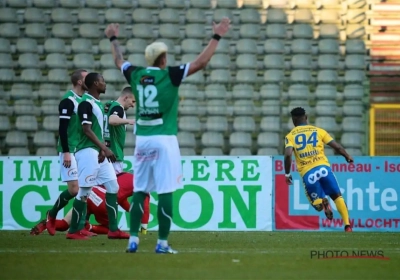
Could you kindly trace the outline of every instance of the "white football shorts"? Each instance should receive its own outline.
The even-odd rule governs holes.
[[[114,180],[116,180],[116,175],[112,163],[105,159],[102,163],[98,164],[98,158],[99,152],[92,148],[87,148],[77,151],[75,155],[78,167],[78,179],[79,187],[92,187],[96,185],[102,185],[107,182]]]
[[[77,164],[76,159],[73,153],[70,153],[71,157],[71,166],[68,168],[66,168],[63,164],[64,159],[63,158],[63,153],[59,153],[60,169],[61,180],[64,182],[74,181],[78,180],[78,175]]]
[[[136,136],[136,143],[134,159],[134,181],[135,191],[146,192],[144,193],[156,192],[160,194],[173,192],[182,186],[182,172],[181,157],[177,137],[172,135],[161,135],[157,136]]]
[[[116,174],[117,175],[123,172],[123,163],[122,161],[118,161],[112,164]]]

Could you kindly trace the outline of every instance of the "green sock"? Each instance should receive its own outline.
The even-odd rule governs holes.
[[[109,230],[113,232],[117,230],[118,230],[118,211],[117,198],[117,194],[111,193],[106,193],[106,205],[109,221]]]
[[[49,212],[50,217],[55,218],[56,218],[57,215],[59,211],[60,210],[65,207],[72,198],[74,198],[75,197],[71,195],[68,190],[64,190],[59,196],[56,202],[52,208]]]
[[[130,235],[138,237],[138,233],[141,222],[142,216],[143,216],[144,202],[146,195],[146,193],[142,192],[134,192],[132,200],[132,203],[130,211]]]
[[[80,230],[84,229],[86,220],[87,210],[87,203],[85,203],[85,206],[83,210],[82,216],[81,216],[79,221],[78,230]]]
[[[83,215],[87,205],[87,203],[77,199],[75,199],[73,205],[72,213],[71,222],[69,230],[69,233],[74,233],[78,231],[79,231],[79,226],[81,218],[82,219],[84,219]]]
[[[157,213],[159,225],[159,240],[167,240],[170,231],[172,220],[173,194],[171,193],[167,193],[163,194],[159,194],[158,197],[159,198],[158,205],[158,211]]]

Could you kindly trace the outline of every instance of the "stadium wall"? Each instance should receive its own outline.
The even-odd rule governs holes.
[[[303,190],[301,181],[297,172],[293,172],[294,185],[287,186],[284,179],[283,157],[261,156],[240,157],[236,156],[224,156],[214,157],[197,156],[183,158],[182,163],[184,174],[182,187],[174,194],[174,219],[173,230],[190,231],[263,231],[300,230],[343,231],[343,225],[338,213],[334,211],[334,221],[326,220],[323,213],[316,212],[309,204]],[[400,157],[355,157],[355,164],[347,165],[341,157],[329,157],[331,162],[349,209],[351,221],[355,231],[400,231],[398,211],[400,205],[397,185],[400,169]],[[62,183],[59,177],[59,166],[58,157],[0,157],[0,230],[28,230],[45,217],[46,212],[66,185]],[[152,194],[149,230],[157,230],[156,210],[157,196]],[[127,216],[121,208],[119,226],[124,230],[128,229]],[[127,157],[125,164],[125,171],[132,171],[132,157]],[[72,205],[72,202],[58,215],[59,219],[68,212]],[[332,207],[336,210],[333,202]]]

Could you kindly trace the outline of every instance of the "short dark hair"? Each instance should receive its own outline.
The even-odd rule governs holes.
[[[297,107],[293,109],[292,108],[291,113],[290,111],[292,117],[301,117],[306,115],[306,112],[304,108],[301,107]]]
[[[98,81],[100,74],[95,72],[92,72],[88,74],[85,78],[85,84],[88,89],[92,87],[95,82]]]
[[[133,94],[132,89],[130,86],[126,86],[128,87],[124,87],[121,92],[121,94]]]
[[[79,83],[77,82],[82,79],[82,73],[87,72],[86,70],[82,69],[77,69],[79,70],[75,70],[71,75],[70,80],[71,78],[71,84],[72,82],[73,86],[75,86]]]
[[[156,58],[156,59],[153,64],[153,66],[157,66],[156,67],[160,66],[161,62],[161,61],[165,56],[166,58],[166,52],[162,53]]]

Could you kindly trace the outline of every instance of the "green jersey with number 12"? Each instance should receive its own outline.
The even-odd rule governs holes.
[[[124,150],[126,135],[126,125],[123,124],[114,126],[109,125],[109,120],[110,116],[115,115],[122,119],[126,119],[126,114],[124,109],[120,103],[116,101],[112,101],[107,103],[106,107],[108,108],[104,117],[104,138],[107,144],[111,151],[115,154],[117,161],[123,161],[124,157]]]
[[[148,67],[146,68],[133,66],[129,62],[125,62],[121,67],[123,74],[131,86],[136,99],[136,135],[141,136],[166,135],[177,135],[178,127],[177,123],[179,98],[178,89],[181,83],[186,76],[189,69],[189,64],[186,64],[174,67],[166,67],[164,70],[156,67]]]
[[[104,116],[104,108],[102,103],[91,95],[86,93],[82,96],[82,100],[78,107],[78,115],[81,126],[78,130],[78,132],[80,135],[80,140],[77,146],[77,151],[87,148],[92,148],[100,152],[100,148],[89,139],[84,133],[82,125],[87,124],[91,125],[91,129],[100,141],[104,142],[103,134]]]

